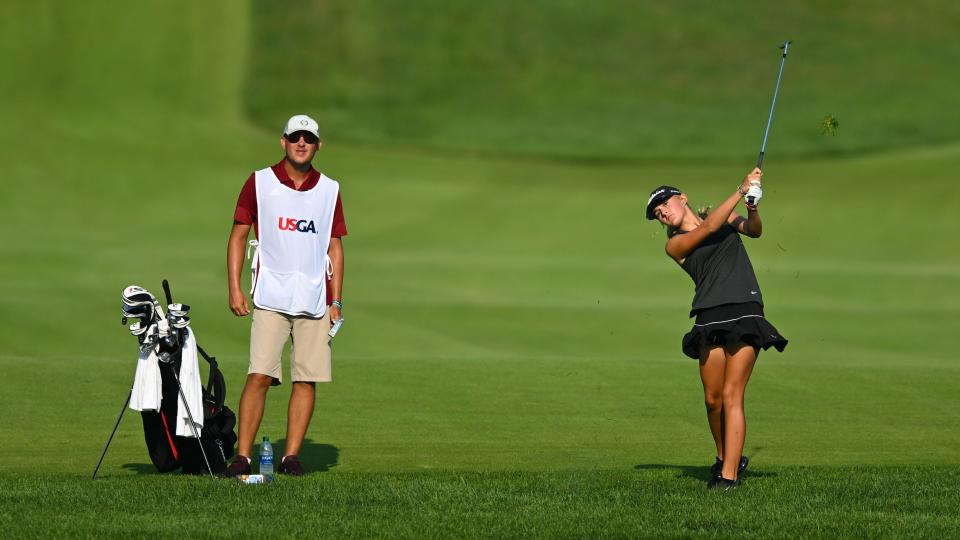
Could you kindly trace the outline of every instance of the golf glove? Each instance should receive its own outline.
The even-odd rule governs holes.
[[[750,187],[744,197],[745,203],[748,209],[755,211],[763,195],[763,193],[760,182],[756,181],[750,182]]]

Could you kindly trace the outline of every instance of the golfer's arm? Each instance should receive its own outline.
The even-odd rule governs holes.
[[[251,227],[252,226],[234,222],[228,241],[227,257],[228,285],[230,292],[241,291],[241,275],[244,251]]]
[[[734,227],[738,232],[752,238],[759,238],[762,233],[762,222],[759,213],[755,210],[748,209],[748,216],[744,217],[733,211],[728,219],[728,223]]]
[[[344,253],[341,238],[337,237],[332,237],[328,248],[328,252],[332,265],[332,276],[330,282],[331,297],[335,300],[342,300],[342,291],[344,268]]]
[[[748,207],[748,211],[746,223],[747,235],[753,238],[759,238],[762,234],[763,227],[761,218],[758,210],[750,210]]]
[[[666,247],[667,254],[679,263],[703,241],[711,234],[720,229],[730,216],[742,195],[739,190],[732,194],[705,218],[699,226],[686,234],[676,235],[667,242]]]

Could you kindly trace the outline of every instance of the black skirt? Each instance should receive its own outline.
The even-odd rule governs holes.
[[[731,347],[739,343],[744,343],[757,349],[761,348],[765,350],[772,346],[782,353],[789,341],[781,336],[776,328],[765,319],[762,305],[754,302],[730,304],[699,310],[692,330],[683,337],[682,348],[685,355],[694,359],[699,359],[701,349],[718,346]]]

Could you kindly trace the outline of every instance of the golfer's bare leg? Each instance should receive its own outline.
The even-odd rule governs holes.
[[[708,349],[702,349],[700,360],[700,374],[703,385],[707,417],[710,430],[715,442],[717,458],[723,459],[723,392],[725,364],[725,356],[722,346]]]
[[[723,391],[724,425],[724,461],[722,476],[727,479],[736,479],[740,460],[742,454],[746,432],[746,425],[744,409],[744,401],[745,389],[751,375],[756,359],[756,351],[750,346],[741,344],[739,349],[726,351],[726,364]]]
[[[305,435],[313,413],[315,401],[315,382],[294,382],[288,408],[288,419],[286,441],[283,455],[298,455],[300,451]]]
[[[259,428],[264,413],[266,393],[272,381],[271,376],[251,372],[248,376],[240,399],[238,425],[238,454],[250,458],[252,454],[253,441]]]

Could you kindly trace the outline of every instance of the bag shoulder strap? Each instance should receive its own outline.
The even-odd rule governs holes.
[[[226,394],[225,381],[215,357],[209,355],[203,348],[198,345],[197,347],[199,354],[209,363],[209,372],[206,393],[211,397],[215,410],[215,414],[220,412],[224,405]]]

